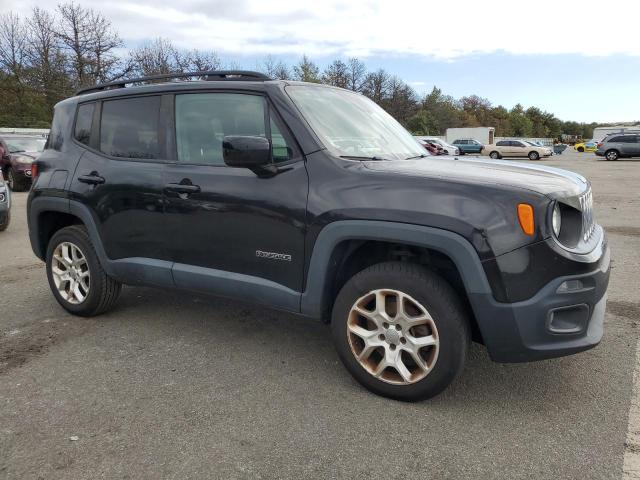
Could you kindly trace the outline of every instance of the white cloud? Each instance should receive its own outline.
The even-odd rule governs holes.
[[[604,26],[598,18],[605,8],[601,1],[587,0],[490,1],[464,0],[449,0],[442,2],[411,1],[337,0],[322,1],[282,0],[183,0],[179,2],[164,0],[113,0],[109,2],[85,0],[79,3],[101,11],[110,18],[125,41],[131,43],[161,36],[169,38],[180,47],[213,50],[225,54],[264,54],[355,55],[365,57],[374,54],[412,54],[450,60],[465,55],[500,51],[515,54],[576,54],[599,56],[619,53],[640,56],[640,44],[637,40],[637,23],[640,16],[640,2],[633,0],[617,2],[613,14],[614,35],[604,37],[601,33]],[[23,0],[0,0],[5,11],[13,9],[24,13],[36,3]],[[53,10],[59,0],[39,0],[36,5]]]

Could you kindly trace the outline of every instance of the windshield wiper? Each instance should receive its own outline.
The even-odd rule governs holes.
[[[420,155],[412,156],[404,159],[407,160],[408,160],[420,158],[425,158],[429,156],[430,155],[422,154],[418,154]]]
[[[26,152],[26,150],[11,150],[10,153],[19,153]]]
[[[359,160],[383,161],[391,161],[391,159],[383,158],[375,156],[365,156],[345,155],[341,155],[340,158],[354,159]]]

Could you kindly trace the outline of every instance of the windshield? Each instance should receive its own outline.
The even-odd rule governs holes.
[[[289,86],[285,89],[311,127],[328,149],[339,156],[350,157],[374,157],[387,160],[401,160],[426,155],[426,151],[410,133],[406,130],[391,116],[372,101],[362,95],[347,91],[333,88],[302,86]]]
[[[5,139],[11,153],[22,152],[42,152],[46,141],[44,138],[34,137],[11,137]]]

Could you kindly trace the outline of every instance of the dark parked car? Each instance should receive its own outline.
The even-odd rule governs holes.
[[[611,134],[604,138],[603,141],[597,144],[597,149],[594,153],[598,156],[602,156],[609,160],[613,161],[621,158],[640,157],[640,134],[633,133],[629,134],[625,133],[626,134]]]
[[[421,145],[432,155],[444,155],[446,154],[443,148],[439,145],[432,142],[427,141],[423,140],[418,140]]]
[[[459,148],[461,154],[480,154],[483,148],[483,144],[474,139],[458,139],[453,142],[453,145]]]
[[[0,167],[12,191],[23,191],[28,189],[31,184],[31,164],[43,150],[46,140],[40,136],[18,135],[0,135]]]
[[[6,230],[9,225],[11,217],[11,195],[10,191],[5,182],[1,172],[0,173],[0,231]]]
[[[329,322],[339,357],[357,381],[378,394],[404,400],[426,399],[444,390],[462,370],[471,338],[483,343],[495,362],[522,362],[573,354],[596,346],[602,337],[610,257],[605,231],[593,221],[591,186],[581,175],[557,169],[479,159],[457,160],[435,157],[424,162],[425,151],[404,128],[376,104],[358,93],[324,85],[270,80],[262,74],[238,71],[197,73],[208,80],[145,84],[145,77],[86,89],[57,105],[47,148],[35,163],[36,176],[28,200],[29,235],[34,253],[46,263],[47,276],[54,298],[69,312],[84,316],[97,315],[113,307],[123,284],[146,285],[204,292],[246,300]]]

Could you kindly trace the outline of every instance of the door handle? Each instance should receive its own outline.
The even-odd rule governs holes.
[[[83,175],[78,177],[78,181],[82,183],[93,185],[96,185],[105,183],[105,181],[104,177],[99,176],[97,172],[92,172],[88,175]]]
[[[170,183],[165,186],[165,190],[171,192],[182,194],[188,194],[199,193],[201,190],[200,186],[196,185],[188,184]]]

